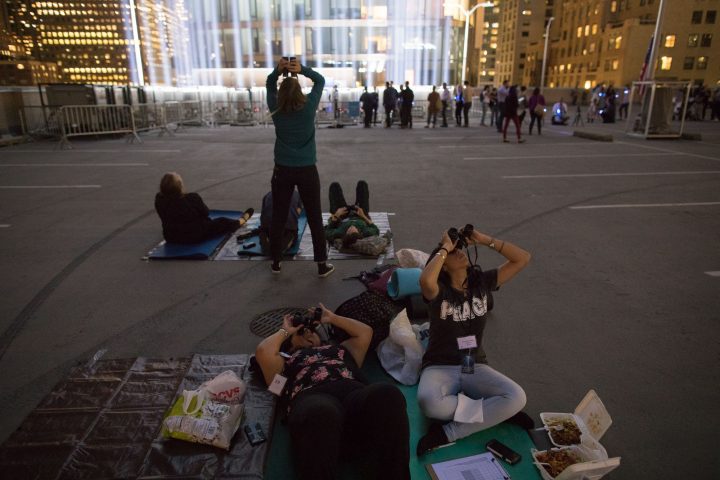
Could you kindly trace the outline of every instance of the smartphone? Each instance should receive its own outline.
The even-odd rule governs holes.
[[[250,444],[254,446],[261,444],[267,440],[262,429],[259,423],[254,424],[249,424],[244,427],[244,430]]]
[[[295,61],[296,59],[296,57],[292,56],[283,56],[282,58],[287,61]],[[288,77],[290,74],[288,70],[286,69],[284,69],[282,73],[283,77]],[[297,74],[295,73],[292,74],[293,77],[297,77]]]
[[[518,463],[521,459],[521,455],[502,443],[495,439],[491,439],[486,445],[486,449],[504,461],[511,465]]]
[[[244,249],[248,249],[252,248],[256,246],[256,243],[254,242],[250,242],[252,243],[244,244],[243,244],[242,248]]]

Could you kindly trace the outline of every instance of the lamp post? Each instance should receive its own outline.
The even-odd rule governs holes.
[[[476,5],[468,11],[462,5],[455,3],[444,3],[443,7],[458,7],[465,16],[464,39],[462,70],[462,78],[461,83],[464,84],[466,72],[466,65],[468,42],[469,21],[472,14],[480,7],[490,7],[494,6],[494,2],[486,1],[488,2],[483,2]]]
[[[545,36],[544,51],[542,63],[541,72],[540,90],[542,91],[544,87],[545,76],[547,55],[548,50],[549,34],[550,26],[554,19],[554,17],[550,17],[547,24],[546,29]]]

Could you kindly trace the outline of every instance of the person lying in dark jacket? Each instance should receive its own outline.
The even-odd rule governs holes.
[[[243,226],[254,213],[252,208],[247,209],[239,220],[224,217],[214,218],[209,218],[209,210],[198,193],[185,193],[182,178],[175,171],[164,174],[160,183],[160,189],[155,198],[155,208],[162,222],[163,236],[167,242],[188,244],[201,242],[218,235],[231,233]]]
[[[354,205],[347,205],[341,186],[336,182],[331,183],[329,191],[330,209],[331,216],[328,223],[325,227],[325,235],[328,242],[332,243],[337,239],[342,239],[344,249],[348,248],[359,239],[379,234],[379,230],[369,216],[369,191],[368,184],[362,180],[357,183],[356,190],[356,200]]]

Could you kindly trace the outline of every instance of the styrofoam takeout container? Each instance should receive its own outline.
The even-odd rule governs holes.
[[[541,477],[545,480],[596,480],[613,470],[621,463],[619,457],[602,460],[597,460],[592,458],[594,454],[585,447],[581,445],[552,449],[559,451],[571,451],[582,461],[568,467],[555,477],[552,477],[537,458],[537,455],[543,451],[531,450],[534,463],[540,471]]]
[[[580,443],[576,445],[562,445],[555,442],[549,428],[548,431],[549,439],[557,448],[575,451],[584,462],[572,465],[555,478],[551,477],[545,469],[536,460],[536,465],[540,470],[541,476],[546,480],[581,480],[585,478],[596,480],[620,465],[620,457],[609,458],[607,452],[599,441],[612,424],[612,420],[604,405],[595,391],[591,389],[578,405],[573,413],[545,412],[540,413],[541,420],[546,427],[558,421],[570,419],[576,423],[581,433]],[[532,457],[535,458],[535,450]]]

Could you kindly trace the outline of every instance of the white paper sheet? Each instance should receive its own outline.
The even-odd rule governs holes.
[[[462,423],[481,423],[483,420],[483,399],[474,400],[459,392],[458,397],[458,404],[454,416],[454,421]]]

